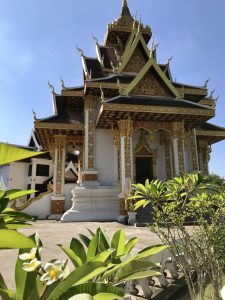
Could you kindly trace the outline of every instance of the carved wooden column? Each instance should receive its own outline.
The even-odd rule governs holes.
[[[95,97],[91,96],[88,96],[88,98],[85,98],[85,128],[84,149],[84,168],[82,172],[82,182],[85,184],[97,184],[97,176],[98,172],[94,168],[94,129],[95,131],[94,117],[96,104]]]
[[[172,177],[173,172],[172,167],[171,150],[171,141],[169,137],[166,137],[165,140],[165,154],[166,170],[166,177],[167,179],[171,179]]]
[[[120,176],[120,134],[118,129],[116,129],[112,128],[113,144],[113,153],[114,155],[113,159],[114,165],[114,184],[118,184]]]
[[[131,179],[131,174],[132,166],[133,160],[131,156],[131,151],[132,143],[131,145],[133,130],[133,122],[129,119],[125,120],[122,120],[118,121],[118,125],[120,134],[120,179],[122,192],[123,192],[127,193],[129,189],[129,183]]]
[[[208,163],[210,159],[211,148],[207,140],[200,140],[198,143],[199,156],[200,166],[200,170],[202,171],[204,175],[208,175],[209,174]]]
[[[174,167],[175,175],[178,176],[185,172],[185,161],[184,142],[184,124],[181,122],[176,122],[178,123],[173,123],[173,142],[174,162]]]
[[[53,186],[53,195],[51,198],[51,208],[52,214],[62,214],[64,211],[65,198],[64,195],[64,183],[65,163],[66,141],[66,136],[64,135],[55,135],[54,138],[54,165]]]
[[[197,147],[196,134],[195,130],[196,129],[192,130],[190,138],[191,145],[191,149],[192,165],[192,171],[199,171],[198,153]]]

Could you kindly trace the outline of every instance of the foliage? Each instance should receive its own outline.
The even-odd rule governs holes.
[[[34,190],[25,191],[16,189],[6,191],[0,188],[0,249],[19,248],[21,249],[24,248],[34,247],[35,245],[32,240],[14,230],[32,226],[27,222],[34,220],[30,216],[26,214],[21,212],[17,212],[7,207],[10,202],[21,197],[31,194],[35,192]],[[8,145],[9,144],[0,143],[0,165],[6,164],[14,161],[42,154],[44,152],[37,152],[31,151]]]
[[[119,286],[123,285],[126,281],[143,278],[150,276],[157,276],[162,274],[154,270],[159,266],[146,259],[168,247],[164,245],[159,245],[146,248],[136,254],[130,253],[139,239],[133,238],[127,241],[124,230],[116,231],[111,240],[103,229],[99,228],[95,233],[89,230],[91,236],[80,235],[80,239],[72,238],[69,248],[59,245],[60,248],[67,254],[74,266],[74,271],[68,272],[67,261],[53,260],[49,262],[43,267],[41,260],[41,252],[42,244],[38,236],[34,235],[30,237],[36,244],[35,248],[31,249],[20,249],[19,256],[16,265],[16,294],[8,290],[6,284],[0,285],[0,295],[2,296],[9,292],[11,299],[24,300],[35,299],[48,300],[56,300],[73,299],[73,296],[80,294],[85,294],[87,299],[104,300],[118,299],[124,296],[124,292]]]
[[[151,227],[151,230],[156,233],[165,244],[172,244],[171,251],[177,259],[178,264],[185,276],[192,299],[203,299],[206,285],[208,282],[212,282],[213,288],[213,299],[220,299],[218,292],[221,287],[221,279],[225,263],[224,257],[225,245],[225,227],[224,223],[225,201],[225,191],[223,187],[207,180],[203,179],[200,173],[194,174],[186,174],[182,177],[176,177],[172,180],[166,182],[158,181],[146,181],[145,185],[138,184],[134,186],[135,192],[132,198],[138,200],[136,207],[144,206],[150,203],[153,209],[153,216],[154,222]],[[191,222],[193,227],[185,227],[186,222]]]

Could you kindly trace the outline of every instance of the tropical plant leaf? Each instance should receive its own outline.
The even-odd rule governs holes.
[[[77,268],[83,265],[83,263],[79,256],[76,255],[73,250],[64,246],[60,244],[57,245],[65,252],[72,262],[76,268]]]
[[[0,198],[0,213],[4,211],[6,208],[8,204],[9,200],[6,198]]]
[[[87,247],[88,247],[91,240],[86,236],[82,234],[79,234],[79,236],[81,240],[85,245]]]
[[[0,288],[0,297],[1,295],[0,300],[2,296],[2,298],[4,300],[16,300],[16,295],[13,291],[5,289]]]
[[[102,273],[106,270],[105,264],[100,262],[90,262],[78,268],[72,272],[61,282],[60,282],[47,299],[48,300],[54,300],[59,299],[60,296],[64,293],[68,291],[72,286],[76,285],[80,285],[87,282]]]
[[[161,273],[153,270],[144,270],[146,271],[142,271],[135,273],[134,273],[128,276],[127,275],[123,278],[120,278],[119,282],[120,281],[128,281],[132,280],[145,278],[147,277],[158,276],[162,275]]]
[[[124,255],[125,245],[126,239],[126,235],[124,230],[118,230],[113,236],[111,243],[111,248],[116,249],[116,253],[115,251],[114,254],[116,257],[123,255]]]
[[[12,146],[5,143],[0,143],[0,165],[8,164],[9,163],[27,158],[32,157],[43,154],[46,152],[37,152],[23,149],[19,147]]]
[[[74,286],[70,288],[67,292],[60,296],[57,300],[63,300],[68,299],[77,294],[87,294],[98,300],[106,300],[117,299],[124,296],[124,292],[120,289],[109,284],[97,283],[85,283],[85,284]],[[106,297],[102,298],[103,294]]]
[[[2,229],[0,229],[0,249],[23,249],[35,247],[35,243],[28,237],[14,230]]]
[[[4,290],[8,289],[7,288],[7,286],[2,275],[1,274],[0,272],[0,288]]]
[[[108,249],[99,254],[94,257],[93,261],[98,262],[96,261],[101,262],[105,262],[108,258],[115,250],[116,249]]]
[[[34,220],[33,217],[25,213],[12,210],[13,209],[5,209],[4,212],[1,213],[2,216],[6,216],[16,218],[22,220],[20,219],[27,220]]]
[[[5,224],[5,228],[13,230],[25,228],[29,228],[33,226],[32,225],[27,223],[14,223],[12,224]]]
[[[16,264],[15,276],[16,286],[17,296],[17,300],[28,300],[34,289],[37,289],[36,283],[37,277],[38,276],[36,271],[32,272],[27,272],[23,270],[23,265],[24,261],[23,261],[18,258]],[[30,250],[28,249],[22,249],[24,250],[20,250],[19,254],[30,252]],[[36,299],[31,299],[34,300],[38,300]]]
[[[154,268],[158,267],[153,263],[149,261],[138,260],[136,261],[132,261],[128,264],[118,270],[114,278],[114,281],[119,282],[123,280],[126,280],[126,278],[130,278],[131,275],[139,274],[140,277],[140,272],[145,271],[150,271],[150,267],[152,270],[153,266]],[[159,274],[161,275],[160,272]]]
[[[0,199],[3,198],[4,198],[5,192],[5,190],[1,189],[0,190]]]
[[[87,259],[86,257],[87,262],[89,262],[93,260],[97,253],[98,243],[99,238],[99,234],[97,232],[97,234],[93,236],[89,244],[87,254]]]
[[[32,194],[36,192],[36,190],[26,190],[12,189],[14,190],[10,190],[6,191],[5,196],[7,198],[11,201],[17,199],[21,197],[25,197],[24,196]]]
[[[168,248],[170,246],[168,245],[153,245],[155,246],[151,246],[144,249],[138,253],[137,258],[137,259],[141,259],[146,258],[150,256],[154,255]]]
[[[74,238],[73,238],[70,243],[70,249],[81,259],[82,263],[85,263],[86,259],[86,253],[83,245],[78,239]]]
[[[124,255],[125,254],[131,253],[130,252],[136,244],[138,241],[138,239],[139,238],[135,237],[126,242],[124,251]]]

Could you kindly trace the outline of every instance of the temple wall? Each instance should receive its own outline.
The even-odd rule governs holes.
[[[117,180],[115,170],[115,165],[119,162],[115,161],[115,155],[112,135],[111,130],[103,129],[96,129],[95,134],[95,168],[99,171],[98,176],[98,181],[99,181],[101,185],[110,185],[114,184]]]

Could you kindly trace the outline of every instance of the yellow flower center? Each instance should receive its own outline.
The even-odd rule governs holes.
[[[57,278],[59,273],[59,270],[56,268],[54,268],[50,270],[49,275],[51,279],[53,278]]]
[[[32,253],[30,256],[31,261],[32,260],[36,258],[36,253]]]

